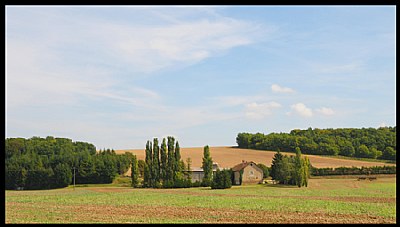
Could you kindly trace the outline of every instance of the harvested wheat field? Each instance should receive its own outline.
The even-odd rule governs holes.
[[[239,163],[243,160],[252,161],[270,166],[274,155],[277,152],[271,151],[267,151],[248,149],[243,149],[231,147],[210,147],[210,151],[213,161],[218,163],[222,168],[230,168]],[[397,165],[383,162],[374,162],[355,160],[336,158],[313,155],[304,155],[302,156],[307,156],[314,167],[320,168],[329,167],[333,168],[340,167],[362,167],[360,166],[368,167],[372,166]],[[202,165],[203,151],[203,147],[196,147],[194,148],[181,148],[181,156],[184,161],[189,157],[191,158],[193,167],[199,167]],[[145,149],[135,149],[129,150],[117,150],[116,153],[121,154],[127,152],[132,152],[140,159],[145,160]],[[294,153],[290,153],[282,152],[282,154],[295,155]]]

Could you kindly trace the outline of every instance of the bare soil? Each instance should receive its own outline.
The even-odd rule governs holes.
[[[186,208],[167,206],[126,205],[79,205],[59,206],[55,204],[46,204],[46,206],[41,206],[44,213],[53,213],[54,215],[52,222],[62,222],[69,223],[84,220],[91,222],[117,223],[121,222],[128,223],[136,223],[150,220],[157,223],[157,220],[173,220],[177,222],[188,220],[198,220],[204,223],[396,223],[395,218],[386,218],[377,216],[365,215],[333,214],[318,212],[296,212],[274,211],[248,210],[242,210],[214,208],[184,207]],[[10,202],[6,204],[6,211],[11,209],[16,211],[17,215],[22,216],[27,216],[28,214],[22,213],[18,213],[17,210],[35,209],[38,204]],[[35,217],[26,217],[26,223],[35,223]],[[10,222],[6,218],[6,223]]]

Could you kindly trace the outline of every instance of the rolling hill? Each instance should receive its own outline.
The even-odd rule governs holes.
[[[210,147],[210,151],[213,161],[218,163],[222,168],[230,168],[244,160],[248,161],[252,161],[270,166],[274,155],[276,151],[268,151],[248,149],[244,149],[224,146],[225,147]],[[314,167],[320,168],[329,167],[333,168],[340,167],[353,167],[351,166],[359,167],[363,166],[368,167],[372,166],[397,165],[383,162],[374,162],[328,157],[313,155],[304,155],[302,156],[307,156]],[[202,165],[203,147],[194,147],[192,148],[181,148],[181,157],[186,163],[186,159],[190,157],[192,161],[192,167],[199,167]],[[140,159],[145,160],[145,149],[128,149],[126,150],[116,150],[117,154],[128,152],[132,152],[134,154]],[[296,155],[293,153],[282,152],[281,154]]]

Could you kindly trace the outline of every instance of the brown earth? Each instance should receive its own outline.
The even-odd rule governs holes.
[[[274,155],[277,152],[271,151],[266,151],[250,149],[244,149],[229,147],[210,147],[210,151],[213,161],[218,163],[223,168],[230,168],[244,160],[248,161],[252,161],[270,166]],[[370,162],[366,161],[352,160],[312,155],[303,155],[301,156],[307,156],[314,167],[320,168],[329,167],[333,168],[340,167],[351,167],[353,166],[358,167],[365,166],[363,167],[378,166],[391,166],[396,164],[385,163],[381,162]],[[186,164],[186,160],[189,156],[192,161],[192,167],[199,167],[202,165],[203,151],[203,147],[196,147],[194,148],[181,148],[180,150],[182,159]],[[116,154],[122,154],[126,152],[130,152],[136,155],[138,159],[145,160],[145,149],[129,149],[125,150],[116,150]],[[282,154],[295,155],[294,153],[290,153],[282,152]]]
[[[53,214],[47,223],[64,223],[81,222],[84,220],[89,223],[97,222],[108,223],[119,223],[162,222],[162,220],[168,220],[176,222],[188,222],[191,220],[206,223],[396,223],[395,218],[386,218],[378,216],[364,215],[326,213],[318,212],[297,212],[275,211],[249,210],[242,210],[214,208],[186,207],[185,208],[170,206],[127,205],[79,205],[59,206],[56,204],[46,204],[46,206],[40,206],[43,210],[42,215],[50,212]],[[18,210],[25,210],[36,209],[38,204],[10,202],[6,204],[6,210],[14,210],[16,215],[27,223],[38,223],[35,219],[41,217],[31,217],[26,213],[18,213]],[[6,223],[10,223],[10,219],[6,218]]]

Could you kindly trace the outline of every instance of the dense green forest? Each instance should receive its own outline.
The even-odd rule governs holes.
[[[252,133],[238,133],[236,140],[239,148],[244,148],[264,150],[291,152],[295,152],[296,147],[300,148],[303,154],[330,155],[339,155],[353,157],[392,160],[396,160],[396,126],[392,127],[368,128],[356,129],[358,128],[316,129],[309,128],[305,130],[296,129],[286,133],[271,133],[267,135],[260,133],[250,134]]]
[[[75,184],[98,183],[111,183],[117,175],[125,173],[130,168],[132,157],[132,153],[126,153],[122,155],[117,155],[114,150],[106,149],[96,152],[96,147],[92,144],[85,142],[73,141],[67,138],[56,138],[49,136],[45,138],[33,137],[28,139],[22,138],[6,138],[5,145],[5,189],[12,189],[22,188],[27,189],[45,189],[66,187],[73,182],[73,176],[75,171]]]

